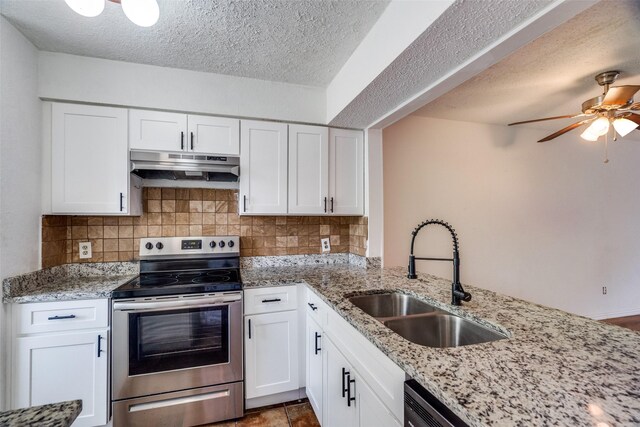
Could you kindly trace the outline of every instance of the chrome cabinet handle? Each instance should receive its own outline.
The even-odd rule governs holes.
[[[243,212],[246,212],[247,210],[247,199],[246,195],[243,195]]]
[[[194,133],[192,132],[191,131],[190,136],[191,150],[194,150]]]
[[[308,303],[309,307],[314,311],[316,311],[318,309],[314,304],[310,303]]]
[[[252,338],[251,329],[251,319],[248,319],[248,338],[250,339]]]
[[[330,200],[330,210],[332,214],[334,211],[334,197],[331,197]]]
[[[120,196],[120,211],[123,211],[124,207],[123,206],[123,201],[124,195],[121,191]]]
[[[327,213],[327,197],[324,197],[324,212]]]
[[[181,132],[181,150],[184,150],[184,132]]]
[[[57,316],[48,317],[48,320],[57,320],[68,319],[72,319],[76,318],[76,315],[71,314],[71,315],[60,316],[56,315]]]
[[[241,295],[228,295],[222,298],[216,297],[206,298],[196,298],[188,300],[178,300],[172,301],[168,300],[164,301],[136,302],[113,302],[113,310],[118,311],[130,311],[178,309],[184,307],[195,307],[221,305],[228,305],[232,303],[237,303],[242,299]]]
[[[262,300],[262,304],[263,303],[278,302],[283,301],[279,298],[274,298],[272,299],[266,299]]]

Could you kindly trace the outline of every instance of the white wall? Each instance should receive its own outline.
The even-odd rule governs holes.
[[[326,98],[324,89],[314,87],[161,67],[49,52],[41,52],[39,60],[39,95],[43,98],[183,111],[246,117],[317,123],[326,123]]]
[[[40,264],[40,145],[41,134],[40,102],[37,96],[37,78],[38,52],[34,46],[0,15],[0,279],[38,269]],[[8,383],[5,368],[9,352],[4,305],[0,306],[0,331],[5,334],[0,339],[3,345],[0,354],[0,364],[2,368],[0,375],[0,393],[6,393],[4,386]],[[4,396],[0,396],[0,408],[6,404]]]
[[[454,226],[460,238],[462,283],[468,283],[545,305],[596,318],[615,317],[640,313],[640,195],[637,184],[640,180],[640,141],[623,140],[610,146],[610,164],[602,164],[603,144],[582,143],[578,133],[570,133],[544,145],[534,142],[550,132],[545,130],[507,127],[409,116],[384,130],[383,152],[384,166],[384,266],[407,266],[411,231],[420,221],[430,218],[444,219]],[[416,253],[425,256],[450,256],[450,238],[441,230],[431,226],[422,230],[417,240]],[[418,269],[446,277],[452,276],[449,264],[418,261]],[[608,295],[602,295],[603,285],[608,286]]]
[[[378,129],[369,129],[365,131],[365,214],[368,218],[368,230],[367,257],[381,257],[383,245],[383,194],[382,190],[383,184],[382,153],[382,131]]]

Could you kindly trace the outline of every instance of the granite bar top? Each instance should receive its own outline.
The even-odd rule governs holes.
[[[415,280],[407,279],[403,268],[368,270],[347,265],[261,268],[243,270],[244,288],[274,286],[305,282],[331,307],[399,366],[471,426],[640,426],[640,333],[614,326],[467,285],[464,289],[473,295],[473,300],[460,307],[450,306],[451,290],[450,281],[424,274]],[[414,296],[446,310],[506,333],[510,338],[489,343],[443,349],[426,347],[407,341],[350,303],[346,297],[356,294],[397,291]]]
[[[23,427],[27,426],[40,427],[69,427],[75,420],[82,411],[82,400],[74,400],[64,402],[0,412],[0,426],[5,427]]]
[[[26,274],[5,279],[3,283],[3,303],[21,303],[55,301],[104,298],[110,298],[112,291],[132,278],[137,276],[139,269],[138,263],[128,262],[120,262],[116,263],[101,263],[69,264],[36,271]]]

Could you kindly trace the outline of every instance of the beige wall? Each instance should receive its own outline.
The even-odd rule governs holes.
[[[583,144],[576,133],[567,135],[547,144],[535,144],[536,140],[545,134],[545,130],[518,128],[410,116],[384,130],[383,141],[384,178],[384,266],[406,265],[412,228],[422,220],[433,217],[447,220],[457,229],[460,238],[462,283],[468,283],[575,313],[600,318],[640,313],[640,142],[625,140],[610,147],[610,164],[602,164],[602,144]],[[422,255],[450,255],[450,244],[444,232],[435,228],[427,228],[419,235],[416,253]],[[451,276],[451,266],[443,263],[418,262],[418,269],[447,277]],[[607,295],[601,295],[604,284],[608,289]]]

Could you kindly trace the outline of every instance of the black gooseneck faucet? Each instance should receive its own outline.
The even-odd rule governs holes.
[[[408,273],[408,279],[417,279],[415,264],[416,260],[446,261],[453,262],[452,302],[451,304],[457,306],[461,305],[462,300],[467,302],[471,300],[471,294],[464,291],[459,279],[460,273],[459,274],[460,263],[458,247],[458,240],[456,232],[450,224],[438,219],[430,219],[419,224],[412,232],[412,236],[409,260]],[[453,242],[453,258],[438,258],[418,257],[414,256],[414,244],[416,236],[422,228],[431,224],[436,224],[445,227],[451,234]]]

